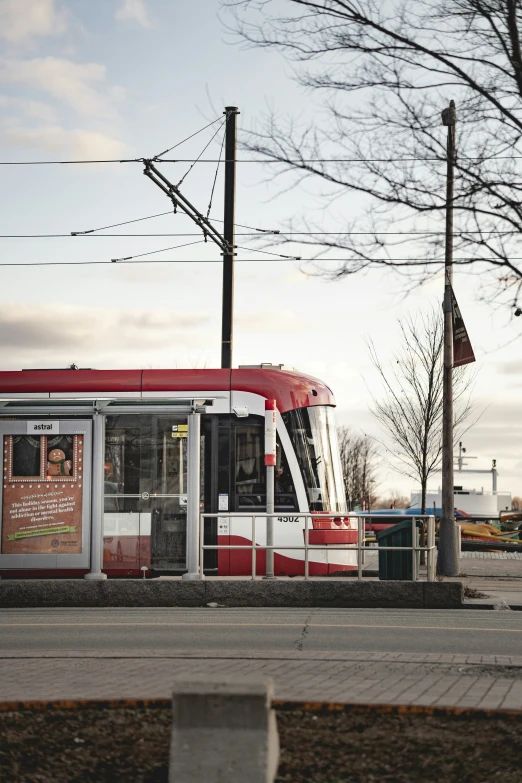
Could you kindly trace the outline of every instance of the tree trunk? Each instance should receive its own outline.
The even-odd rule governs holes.
[[[424,515],[426,514],[426,505],[427,483],[427,478],[423,477],[421,484],[421,514]],[[423,520],[420,530],[420,534],[419,541],[420,546],[426,546],[427,537],[426,522]],[[426,565],[426,552],[422,551],[420,553],[420,565]]]

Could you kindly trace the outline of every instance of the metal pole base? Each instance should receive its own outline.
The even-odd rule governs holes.
[[[458,545],[457,536],[457,527],[453,518],[441,518],[439,530],[439,538],[437,562],[437,573],[442,576],[453,577],[458,576],[459,570]]]
[[[84,575],[84,579],[86,580],[93,581],[102,581],[107,579],[107,574],[100,572],[91,572]]]
[[[272,574],[268,574],[262,577],[265,580],[275,580],[278,578],[274,575]]]
[[[203,580],[205,579],[205,576],[198,573],[186,573],[181,576],[182,580],[192,581]]]

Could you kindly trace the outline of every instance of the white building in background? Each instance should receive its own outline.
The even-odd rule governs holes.
[[[469,515],[498,520],[499,512],[511,509],[511,493],[501,492],[495,493],[482,489],[467,489],[463,487],[454,490],[454,507],[459,510]],[[434,507],[438,510],[442,507],[442,492],[440,486],[437,491],[429,490],[426,497],[426,510],[428,514]],[[418,509],[421,505],[421,491],[412,491],[410,507]]]

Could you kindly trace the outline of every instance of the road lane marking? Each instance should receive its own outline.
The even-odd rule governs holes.
[[[104,627],[108,628],[123,627],[219,627],[227,628],[232,627],[289,628],[293,627],[302,628],[305,623],[246,623],[192,622],[112,622],[108,623],[0,623],[0,627],[6,628],[11,627],[47,627],[51,628],[60,627]],[[522,633],[522,629],[463,627],[411,625],[376,625],[354,624],[334,624],[308,623],[306,627],[323,628],[345,628],[379,630],[381,629],[406,630],[466,631],[479,632]]]

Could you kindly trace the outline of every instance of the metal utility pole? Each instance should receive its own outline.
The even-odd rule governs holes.
[[[234,265],[235,247],[235,186],[236,164],[236,119],[239,112],[236,106],[225,107],[225,183],[224,206],[224,227],[222,232],[214,227],[210,219],[201,212],[184,196],[179,187],[170,181],[156,166],[162,162],[161,155],[148,159],[143,159],[145,175],[154,182],[172,202],[175,213],[179,208],[202,230],[205,240],[210,239],[220,248],[223,258],[222,330],[221,349],[221,368],[228,368],[232,367]]]
[[[233,330],[234,278],[235,234],[235,189],[236,167],[236,118],[239,113],[237,107],[229,106],[225,108],[226,121],[225,154],[224,218],[224,232],[225,248],[223,254],[222,322],[221,359],[221,368],[232,368]]]
[[[449,107],[442,111],[442,124],[447,127],[447,177],[446,200],[445,275],[443,310],[444,314],[444,356],[443,379],[443,426],[442,449],[442,514],[440,524],[438,556],[438,572],[445,576],[458,576],[458,553],[457,528],[454,517],[453,435],[453,308],[452,303],[453,225],[456,108],[454,101],[450,101]]]

